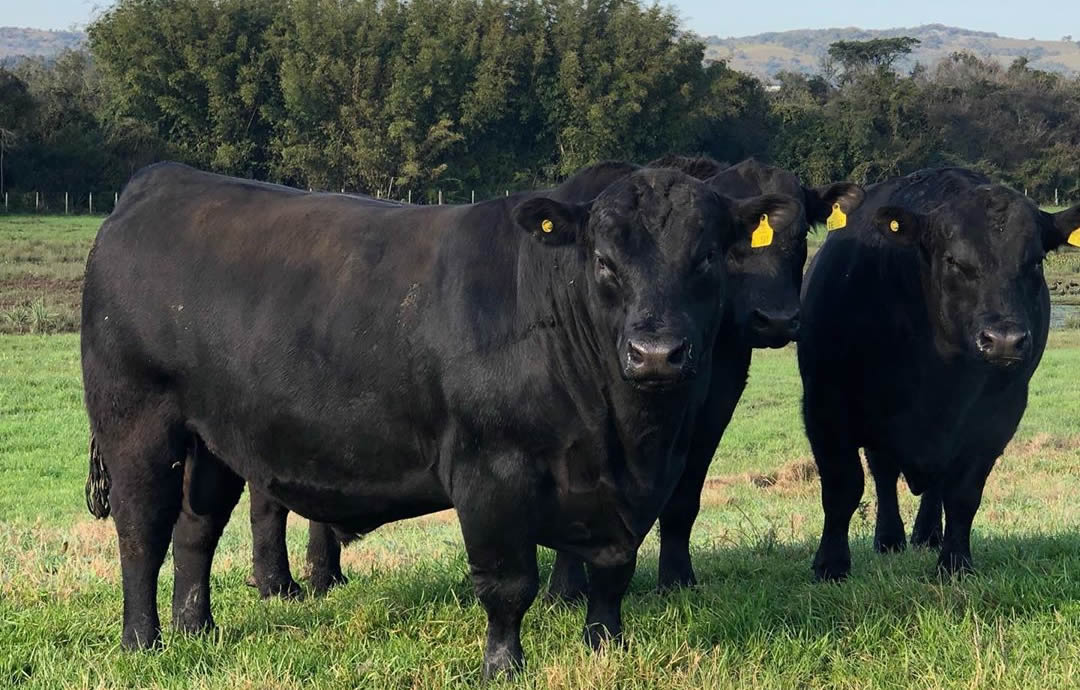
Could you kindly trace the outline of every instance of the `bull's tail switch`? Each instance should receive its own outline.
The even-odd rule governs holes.
[[[109,500],[110,478],[108,471],[102,460],[100,451],[95,437],[91,433],[89,459],[89,472],[85,487],[85,495],[86,505],[90,513],[100,519],[107,518],[111,511]]]

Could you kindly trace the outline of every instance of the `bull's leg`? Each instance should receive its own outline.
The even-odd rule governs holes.
[[[186,464],[182,510],[173,532],[173,547],[175,576],[173,594],[173,627],[179,631],[195,633],[214,628],[210,604],[210,573],[212,560],[219,538],[243,490],[244,481],[208,451],[201,441],[197,442]]]
[[[548,584],[548,597],[554,599],[561,599],[567,601],[577,601],[583,599],[587,594],[589,585],[586,575],[584,561],[578,557],[562,551],[557,551],[555,560]]]
[[[867,450],[869,465],[874,481],[877,500],[877,510],[874,539],[874,549],[880,553],[898,552],[906,548],[906,533],[898,506],[897,485],[899,474],[898,465],[885,453]]]
[[[329,524],[311,521],[309,527],[309,538],[307,552],[307,560],[310,570],[309,581],[316,595],[324,595],[333,587],[347,582],[340,565],[341,544]]]
[[[115,378],[100,390],[92,378],[88,376],[87,405],[101,459],[112,481],[108,497],[117,532],[122,574],[123,598],[123,646],[130,649],[144,648],[156,645],[161,638],[156,598],[159,570],[167,552],[171,533],[180,509],[182,490],[182,468],[185,455],[185,434],[171,402],[152,396],[125,401],[130,389],[126,387],[111,388]]]
[[[993,457],[988,462],[981,459],[971,461],[961,473],[948,477],[943,486],[942,493],[946,519],[943,542],[938,561],[938,569],[948,573],[971,572],[973,568],[970,546],[970,538],[972,523],[979,506],[986,479],[993,465]]]
[[[627,563],[622,565],[606,567],[589,566],[589,575],[590,587],[584,634],[585,643],[594,649],[598,649],[609,640],[621,641],[622,631],[621,604],[635,570],[636,556]]]
[[[286,599],[301,598],[302,589],[292,576],[290,570],[286,542],[286,524],[289,510],[276,501],[249,486],[250,500],[250,517],[253,541],[253,562],[254,584],[258,589],[262,598],[277,596]]]
[[[850,445],[838,445],[811,441],[820,476],[824,517],[824,526],[820,544],[814,559],[813,568],[815,577],[818,581],[844,579],[850,573],[851,561],[848,534],[851,519],[863,494],[864,478],[857,447]]]
[[[940,484],[935,484],[924,492],[920,500],[920,504],[913,528],[911,541],[913,546],[932,548],[940,548],[943,536],[942,518],[943,504],[942,493]]]
[[[714,442],[710,449],[703,452],[707,457],[696,457],[702,453],[692,453],[679,483],[660,516],[660,547],[658,584],[661,589],[692,586],[698,582],[690,558],[689,545],[692,528],[700,509],[701,495],[712,454],[716,447]]]

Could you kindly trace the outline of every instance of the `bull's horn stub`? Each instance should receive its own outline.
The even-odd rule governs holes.
[[[889,226],[891,231],[895,233],[899,231],[900,227],[899,222],[895,219],[890,222]]]
[[[767,214],[762,214],[759,224],[753,232],[751,236],[751,248],[757,248],[766,247],[772,244],[774,231],[769,222]]]
[[[828,231],[833,231],[846,227],[847,221],[847,216],[841,208],[839,203],[834,203],[832,207],[832,211],[826,220],[826,226]]]
[[[544,233],[549,233],[553,232],[554,226],[552,221],[548,219],[544,219],[541,223],[541,228]]]
[[[1073,230],[1069,236],[1068,235],[1067,243],[1075,247],[1080,247],[1080,227],[1076,228],[1078,229]]]

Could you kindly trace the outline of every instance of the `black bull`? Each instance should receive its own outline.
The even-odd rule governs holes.
[[[344,196],[308,194],[164,164],[135,176],[91,249],[84,283],[81,344],[86,405],[91,423],[95,491],[105,486],[117,530],[124,592],[124,645],[152,646],[161,636],[156,607],[157,577],[171,538],[174,556],[173,625],[184,632],[211,627],[209,573],[215,546],[245,482],[299,514],[361,533],[388,522],[453,507],[458,514],[478,598],[488,614],[485,674],[521,664],[520,623],[537,590],[536,544],[571,552],[589,562],[591,585],[585,638],[594,645],[621,631],[621,600],[633,571],[637,549],[682,473],[696,404],[702,400],[712,366],[711,347],[722,322],[727,277],[723,257],[730,244],[750,234],[765,213],[780,230],[802,214],[799,202],[778,194],[733,202],[678,171],[642,170],[614,183],[590,204],[567,204],[544,198],[500,200],[462,207],[378,208]]]

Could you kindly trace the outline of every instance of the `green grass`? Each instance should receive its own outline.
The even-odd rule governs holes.
[[[853,523],[854,575],[842,585],[813,585],[809,567],[821,523],[817,480],[800,471],[810,457],[798,415],[799,386],[792,348],[756,353],[749,386],[716,458],[693,543],[700,587],[665,595],[655,594],[657,540],[647,539],[625,608],[627,648],[592,655],[579,643],[583,609],[537,602],[526,617],[522,637],[530,663],[519,685],[538,688],[905,688],[914,687],[1075,688],[1080,680],[1080,443],[1080,331],[1056,331],[1033,384],[1031,403],[1016,439],[991,475],[972,546],[979,575],[944,581],[933,574],[934,555],[920,550],[883,558],[872,553],[872,487]],[[110,521],[93,521],[84,511],[82,489],[87,467],[86,419],[80,402],[77,336],[0,336],[0,687],[387,688],[473,687],[478,679],[485,619],[471,592],[457,524],[449,512],[385,527],[343,552],[350,583],[320,600],[261,602],[244,581],[251,569],[246,500],[242,500],[217,552],[212,581],[217,634],[200,638],[165,633],[164,651],[129,655],[119,650],[121,599],[115,535]],[[288,539],[294,571],[301,571],[305,522],[294,519]],[[159,600],[163,622],[169,619],[171,560],[163,571]],[[901,505],[909,525],[916,503],[905,493]],[[542,576],[546,578],[552,554],[542,549]]]
[[[0,220],[0,333],[74,331],[78,327],[81,284],[86,256],[103,218],[92,216],[2,216]]]

